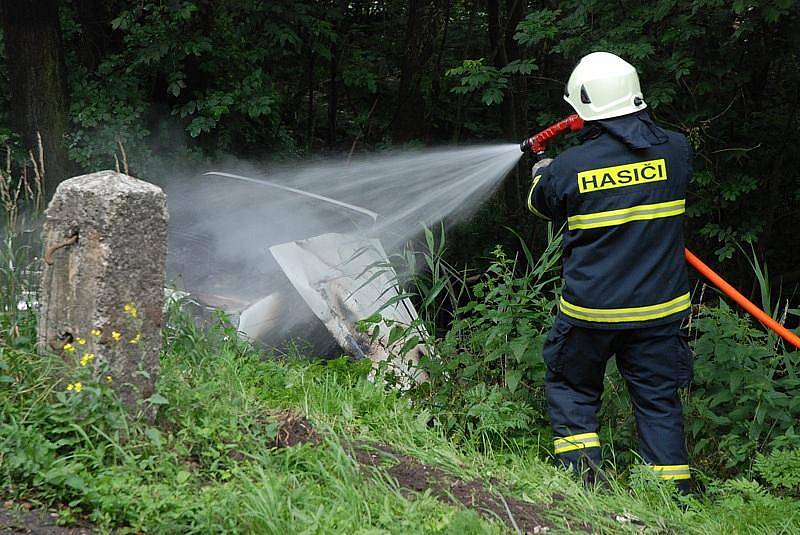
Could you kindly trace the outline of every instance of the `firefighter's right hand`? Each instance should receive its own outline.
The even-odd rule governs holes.
[[[550,158],[545,158],[538,161],[533,165],[532,170],[532,177],[534,177],[538,174],[540,170],[549,165],[553,160]]]

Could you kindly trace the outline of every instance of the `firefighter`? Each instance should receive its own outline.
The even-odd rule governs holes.
[[[684,252],[683,221],[686,191],[692,168],[692,151],[684,135],[658,127],[649,115],[635,68],[614,54],[598,52],[583,57],[570,76],[563,97],[586,123],[578,135],[581,145],[566,150],[553,160],[543,160],[534,165],[533,184],[527,200],[530,211],[563,227],[563,293],[559,301],[559,312],[543,347],[549,415],[555,439],[554,450],[559,463],[590,476],[601,463],[601,445],[597,419],[607,361],[612,355],[631,395],[638,431],[641,457],[658,478],[676,481],[681,491],[688,488],[690,476],[678,389],[689,383],[692,373],[692,354],[680,332],[681,321],[688,316],[691,304]]]

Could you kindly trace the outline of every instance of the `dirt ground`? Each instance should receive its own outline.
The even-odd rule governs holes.
[[[27,502],[20,502],[4,501],[0,511],[0,534],[25,534],[48,535],[88,535],[94,532],[89,527],[81,526],[62,527],[57,525],[57,513],[37,509]]]
[[[356,460],[363,466],[371,468],[384,468],[397,482],[400,488],[408,494],[427,491],[440,500],[473,509],[486,518],[499,520],[518,533],[533,534],[547,533],[552,527],[542,516],[545,506],[525,502],[492,489],[495,483],[461,479],[451,475],[436,467],[431,467],[409,456],[401,454],[389,445],[382,444],[376,445],[358,444],[353,449]],[[273,443],[277,447],[288,447],[306,443],[318,444],[320,439],[310,422],[303,416],[287,412],[280,415],[278,419],[282,424]]]
[[[284,412],[275,417],[281,424],[272,445],[279,448],[289,447],[301,444],[308,443],[316,446],[319,442],[320,438],[311,424],[304,416],[289,412]]]
[[[357,460],[363,465],[370,467],[385,467],[389,464],[387,472],[396,479],[401,489],[416,492],[430,491],[432,495],[443,501],[462,505],[475,510],[484,517],[501,521],[518,533],[535,534],[548,532],[552,526],[542,518],[543,506],[522,501],[491,489],[493,482],[483,482],[475,480],[464,480],[448,474],[436,467],[428,466],[411,457],[401,454],[388,445],[361,445],[353,450]]]

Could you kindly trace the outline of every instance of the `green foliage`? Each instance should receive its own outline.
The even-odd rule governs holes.
[[[462,66],[450,69],[445,73],[449,77],[460,77],[459,85],[451,89],[453,93],[461,95],[480,90],[482,102],[487,105],[493,105],[502,102],[504,92],[508,85],[508,79],[495,67],[484,65],[484,59],[477,60],[465,60]]]
[[[119,45],[105,51],[96,66],[87,66],[78,53],[84,30],[78,13],[67,10],[65,29],[70,77],[71,116],[75,126],[69,137],[70,156],[86,168],[109,165],[109,160],[123,144],[135,165],[146,166],[155,155],[152,150],[155,145],[183,150],[182,158],[192,157],[192,146],[209,151],[237,152],[238,147],[266,146],[283,151],[292,151],[295,146],[286,122],[288,96],[283,86],[285,79],[299,78],[302,71],[295,58],[310,52],[324,60],[331,59],[330,48],[335,38],[330,21],[325,18],[329,11],[305,3],[287,2],[241,2],[221,4],[182,1],[169,3],[151,2],[115,2],[107,11],[113,14],[108,23]]]
[[[516,60],[500,68],[484,65],[484,58],[477,60],[465,60],[461,66],[446,70],[446,76],[452,78],[458,78],[459,85],[452,88],[451,92],[458,95],[464,95],[474,92],[480,91],[481,103],[490,106],[503,102],[505,92],[509,86],[509,75],[527,75],[533,72],[538,68],[535,62],[529,59],[523,60]]]
[[[522,45],[527,46],[532,46],[539,45],[544,41],[550,40],[556,37],[560,31],[559,22],[561,15],[561,10],[540,9],[530,13],[519,24],[514,35],[514,39]]]
[[[87,76],[81,68],[73,72],[77,88],[72,92],[71,109],[71,116],[75,126],[66,139],[71,160],[88,169],[115,167],[114,155],[122,159],[119,149],[120,142],[135,163],[147,161],[153,156],[147,140],[152,132],[146,127],[145,118],[147,111],[144,92],[138,87],[138,81],[135,75],[116,76],[113,93],[108,92],[108,83],[106,79],[94,80]],[[106,69],[112,70],[110,64]]]
[[[756,481],[741,478],[710,483],[707,495],[720,518],[732,515],[749,528],[736,528],[732,530],[739,533],[758,532],[764,533],[777,532],[790,532],[794,529],[790,527],[794,513],[786,510],[783,500],[771,494]],[[720,527],[709,525],[707,529],[711,532],[728,531]]]
[[[203,332],[174,305],[170,311],[157,396],[161,408],[155,426],[127,415],[102,379],[96,383],[89,379],[86,367],[29,351],[0,345],[0,482],[9,498],[21,496],[59,505],[64,518],[87,518],[105,531],[174,533],[278,533],[295,532],[300,525],[313,532],[356,531],[365,525],[404,532],[442,532],[457,515],[454,509],[429,496],[410,501],[384,479],[367,478],[349,454],[350,440],[359,440],[367,428],[387,428],[387,432],[407,437],[410,429],[427,434],[425,423],[409,410],[405,402],[366,382],[367,367],[338,360],[323,366],[294,358],[290,364],[267,360],[238,338],[222,319]],[[299,411],[302,406],[314,412],[314,421],[323,443],[276,450],[272,445],[285,410]],[[491,524],[476,520],[486,533],[498,532]],[[80,390],[66,388],[77,380],[81,382]],[[342,420],[344,425],[334,429],[328,426]]]
[[[633,5],[598,0],[537,4],[492,2],[488,4],[425,2],[204,2],[193,0],[169,2],[112,0],[88,14],[80,1],[68,0],[61,4],[61,20],[69,83],[71,128],[66,137],[70,156],[87,170],[115,167],[124,147],[131,169],[145,175],[221,153],[260,159],[281,159],[313,154],[324,145],[328,150],[385,148],[396,142],[436,143],[474,139],[513,141],[570,112],[562,98],[563,86],[578,57],[598,49],[621,54],[638,66],[648,107],[659,122],[688,135],[695,152],[695,172],[687,209],[691,219],[690,242],[705,258],[714,252],[721,261],[731,259],[737,242],[755,242],[777,275],[798,264],[790,230],[798,188],[794,170],[800,166],[792,146],[798,67],[798,0],[769,0],[738,2],[661,0]],[[522,218],[524,178],[510,180],[495,218],[531,237],[533,221]],[[10,125],[8,58],[0,58],[0,144],[19,142]],[[475,239],[481,243],[471,260],[495,243],[493,230],[484,227]],[[726,263],[736,279],[751,277],[743,264]]]
[[[800,448],[794,448],[790,449],[774,449],[768,455],[760,454],[757,457],[754,464],[755,472],[768,484],[774,488],[783,489],[797,496],[800,491]]]
[[[795,444],[798,439],[797,421],[800,416],[800,400],[796,396],[800,383],[798,368],[800,364],[800,352],[784,352],[777,350],[763,331],[754,329],[748,320],[737,315],[722,302],[718,308],[704,308],[702,314],[694,320],[697,338],[693,346],[695,353],[695,377],[687,401],[687,431],[693,456],[701,460],[705,468],[729,473],[749,469],[757,453]]]
[[[431,336],[427,342],[427,355],[419,364],[430,379],[412,394],[430,411],[449,435],[479,444],[485,449],[517,439],[525,441],[533,428],[545,429],[542,381],[545,367],[540,357],[541,346],[551,317],[551,300],[549,296],[557,279],[553,271],[560,255],[560,239],[551,234],[550,244],[537,261],[523,243],[522,247],[531,267],[523,269],[522,262],[508,258],[501,248],[496,248],[491,263],[485,273],[471,289],[472,294],[465,304],[464,279],[457,279],[458,273],[442,273],[441,257],[445,250],[444,233],[437,242],[428,230],[425,257],[431,280],[411,273],[417,282],[414,293],[423,303],[423,318],[427,319],[426,332],[435,333],[437,323],[444,314],[448,328],[441,337]],[[416,336],[417,330],[409,327],[400,336]],[[448,303],[445,307],[431,309],[430,303]]]
[[[795,531],[800,512],[796,501],[778,498],[752,481],[710,482],[706,496],[685,499],[681,511],[668,488],[654,481],[634,478],[630,487],[614,486],[604,494],[586,490],[566,474],[526,453],[506,450],[479,454],[466,442],[455,448],[437,428],[427,425],[433,413],[365,380],[369,368],[340,359],[321,364],[290,358],[284,361],[268,360],[235,337],[223,318],[204,331],[174,305],[170,311],[158,391],[166,399],[155,425],[126,416],[106,385],[90,385],[78,392],[65,390],[65,376],[74,381],[84,368],[22,348],[0,347],[0,481],[8,498],[23,496],[54,504],[62,521],[89,519],[102,531],[176,533],[257,533],[373,531],[396,533],[502,533],[504,528],[469,511],[443,504],[430,494],[401,492],[383,470],[374,476],[354,461],[349,448],[365,442],[391,445],[397,450],[467,480],[478,479],[485,484],[542,505],[544,514],[557,529],[568,531],[584,523],[600,533],[615,533],[625,528],[616,517],[626,514],[658,529],[683,533]],[[320,443],[278,449],[270,446],[277,416],[288,409],[307,415],[322,438]],[[501,407],[510,405],[483,392],[472,406]],[[505,411],[484,415],[485,422],[520,419],[520,415]],[[781,462],[789,475],[791,462]]]

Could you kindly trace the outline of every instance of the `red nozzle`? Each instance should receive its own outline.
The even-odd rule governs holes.
[[[529,150],[535,154],[540,155],[545,151],[545,144],[551,139],[567,131],[579,131],[584,125],[584,121],[577,114],[573,114],[562,120],[550,126],[538,133],[522,142],[520,146],[520,151],[525,152]]]

